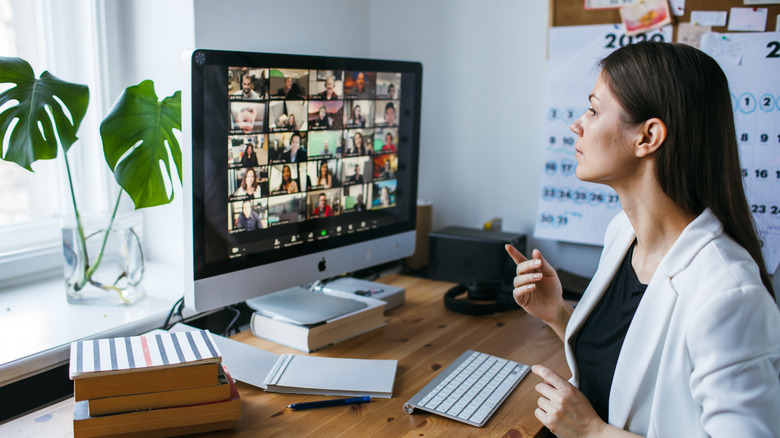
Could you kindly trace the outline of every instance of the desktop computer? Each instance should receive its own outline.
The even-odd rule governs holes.
[[[406,257],[414,253],[417,193],[422,66],[415,62],[209,50],[195,50],[184,55],[185,83],[182,94],[185,261],[185,305],[198,311],[211,310],[300,285]]]

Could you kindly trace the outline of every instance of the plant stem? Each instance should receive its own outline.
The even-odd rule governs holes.
[[[80,247],[83,250],[85,262],[84,269],[85,276],[80,279],[74,288],[77,291],[84,287],[88,280],[87,271],[88,261],[89,259],[87,251],[86,240],[80,214],[77,206],[73,182],[69,165],[67,153],[63,148],[63,156],[65,163],[69,185],[69,187],[75,215]],[[78,251],[74,251],[75,254],[78,254]]]
[[[97,268],[100,264],[110,233],[117,212],[121,197],[122,190],[120,188],[110,220],[104,235],[102,244],[99,252],[93,265],[87,267],[86,274],[86,280],[90,280],[92,275]]]

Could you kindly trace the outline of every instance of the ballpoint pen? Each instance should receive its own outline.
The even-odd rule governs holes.
[[[370,396],[363,396],[361,397],[357,397],[340,399],[317,401],[313,402],[297,403],[288,405],[288,408],[295,410],[310,409],[315,408],[346,405],[370,402]]]

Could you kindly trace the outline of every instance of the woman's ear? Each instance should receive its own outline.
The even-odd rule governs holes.
[[[663,121],[658,118],[652,118],[642,123],[639,134],[640,136],[636,145],[636,153],[638,157],[643,157],[654,153],[665,141],[667,133],[666,127]]]

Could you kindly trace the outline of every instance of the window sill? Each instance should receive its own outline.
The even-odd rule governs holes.
[[[145,276],[147,295],[144,299],[130,306],[80,305],[67,304],[62,275],[10,288],[0,291],[0,333],[2,337],[0,352],[0,387],[69,362],[70,343],[77,340],[92,338],[136,335],[162,326],[170,310],[177,300],[183,296],[183,270],[181,266],[147,262]]]

